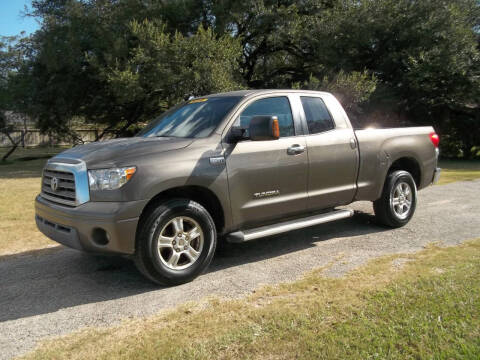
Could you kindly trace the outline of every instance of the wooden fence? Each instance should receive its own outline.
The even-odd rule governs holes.
[[[32,147],[46,145],[52,146],[55,145],[72,145],[72,143],[65,141],[60,141],[54,137],[47,134],[41,134],[39,129],[28,129],[25,137],[22,145],[20,142],[19,146]],[[76,129],[75,131],[84,142],[91,142],[95,140],[100,130],[90,129]],[[12,145],[10,141],[6,135],[0,133],[0,147],[11,147]],[[10,135],[15,141],[20,140],[22,136],[23,130],[15,130],[10,133]],[[106,139],[111,138],[113,134],[107,134],[101,139]]]

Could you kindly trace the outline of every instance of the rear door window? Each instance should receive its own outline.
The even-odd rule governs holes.
[[[302,104],[306,118],[308,129],[310,134],[315,134],[327,131],[335,128],[334,122],[325,104],[321,98],[317,97],[306,97],[302,96],[301,99]]]

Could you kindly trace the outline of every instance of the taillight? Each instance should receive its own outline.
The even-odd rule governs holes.
[[[431,141],[435,147],[436,148],[438,148],[440,139],[439,138],[438,133],[437,135],[434,131],[433,133],[430,133],[429,136]]]

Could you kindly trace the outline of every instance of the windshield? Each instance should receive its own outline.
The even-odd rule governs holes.
[[[211,98],[205,98],[193,99],[166,112],[154,120],[136,136],[149,137],[169,137],[192,138],[200,138],[209,136],[215,129],[226,115],[239,101],[241,97],[215,97]]]

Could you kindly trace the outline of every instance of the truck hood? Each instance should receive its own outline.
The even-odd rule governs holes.
[[[67,150],[52,158],[50,161],[65,159],[79,159],[84,161],[88,168],[100,168],[127,165],[130,158],[137,158],[145,155],[180,149],[185,147],[191,144],[193,140],[181,138],[163,137],[146,138],[140,137],[134,137],[132,138],[124,138],[90,143],[85,145],[79,145]]]

